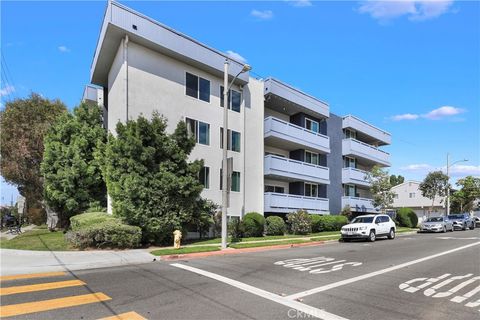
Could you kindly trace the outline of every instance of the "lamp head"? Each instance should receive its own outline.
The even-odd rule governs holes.
[[[242,72],[247,72],[251,70],[253,68],[248,64],[244,64],[242,70]]]

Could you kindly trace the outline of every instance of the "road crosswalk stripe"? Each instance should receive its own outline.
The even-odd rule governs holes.
[[[89,294],[66,297],[25,303],[2,306],[0,306],[0,317],[5,317],[22,315],[27,314],[64,308],[77,306],[86,304],[102,302],[103,301],[111,300],[111,298],[103,293],[92,293],[94,294]]]
[[[0,276],[0,281],[16,280],[25,279],[37,278],[46,277],[63,276],[67,274],[66,272],[45,272],[47,273],[42,273],[24,274],[12,275],[4,276]]]
[[[148,320],[137,313],[133,311],[131,312],[129,312],[116,315],[109,317],[98,319],[101,320]]]
[[[85,285],[85,282],[78,280],[70,280],[66,281],[62,281],[45,283],[30,285],[17,286],[0,288],[0,296],[16,294],[23,293],[40,291],[56,289],[76,286],[80,286]]]

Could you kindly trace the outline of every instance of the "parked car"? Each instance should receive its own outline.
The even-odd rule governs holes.
[[[346,242],[352,239],[366,239],[371,242],[375,241],[377,237],[384,236],[388,237],[390,239],[395,239],[396,228],[395,224],[392,220],[388,215],[381,214],[379,215],[364,215],[356,217],[351,223],[346,225],[341,228],[341,239]]]
[[[472,231],[475,227],[475,223],[473,218],[467,213],[462,213],[458,214],[452,214],[447,217],[452,221],[454,229],[466,230],[468,228]]]
[[[431,217],[422,222],[420,226],[419,232],[441,232],[454,231],[453,222],[446,217],[445,216],[442,216],[438,217]]]
[[[476,216],[474,217],[475,225],[476,227],[480,227],[480,217]]]

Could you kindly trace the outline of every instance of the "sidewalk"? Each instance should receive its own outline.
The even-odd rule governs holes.
[[[0,231],[0,238],[5,238],[6,240],[10,240],[16,237],[26,231],[28,231],[33,229],[37,226],[33,225],[29,225],[21,228],[22,232],[20,233],[12,233],[7,231],[9,230],[4,230]]]
[[[96,268],[109,267],[152,262],[155,257],[142,249],[134,250],[112,251],[73,251],[69,252],[63,251],[35,251],[4,249],[0,249],[0,276],[16,274],[38,273],[42,272],[59,271],[80,270]]]

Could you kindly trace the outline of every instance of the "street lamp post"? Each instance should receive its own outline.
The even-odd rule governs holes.
[[[461,162],[465,162],[469,160],[465,159],[464,159],[456,161],[451,164],[449,164],[449,153],[447,153],[447,165],[446,169],[447,179],[447,199],[446,204],[447,208],[446,212],[447,216],[450,215],[450,190],[449,177],[450,179],[449,172],[449,168],[455,164]]]
[[[228,194],[229,192],[227,184],[227,174],[228,176],[227,168],[228,146],[228,108],[229,104],[228,97],[228,93],[231,87],[236,79],[241,73],[248,72],[252,68],[247,64],[243,65],[242,70],[234,77],[229,86],[228,79],[228,73],[229,63],[227,58],[224,63],[224,80],[223,105],[224,109],[223,126],[223,149],[222,172],[222,218],[221,241],[221,249],[226,249],[227,245],[227,216]]]

